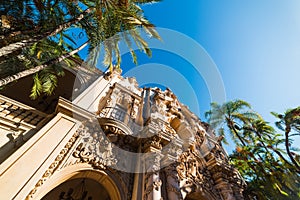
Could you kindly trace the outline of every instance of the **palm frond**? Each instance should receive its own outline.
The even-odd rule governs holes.
[[[38,75],[38,73],[36,73],[33,77],[34,83],[33,81],[33,85],[30,96],[31,99],[36,99],[41,93],[43,89],[42,85],[42,81],[40,79]]]

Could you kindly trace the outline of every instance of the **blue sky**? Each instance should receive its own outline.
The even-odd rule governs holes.
[[[156,26],[175,30],[187,35],[197,41],[208,53],[220,71],[225,87],[227,100],[239,98],[250,102],[255,110],[262,114],[269,121],[275,120],[268,112],[273,111],[281,112],[288,108],[299,106],[300,98],[299,88],[300,84],[299,72],[300,62],[300,1],[259,0],[243,1],[237,0],[223,1],[219,0],[205,1],[199,0],[193,1],[165,0],[160,3],[150,4],[143,7],[145,14]],[[169,62],[170,65],[181,72],[202,94],[202,98],[209,98],[207,87],[192,70],[186,70],[191,67],[183,61]],[[144,56],[140,56],[139,64],[164,60],[167,53],[153,51],[153,59],[148,59]],[[203,112],[208,109],[209,100],[204,99],[200,101],[200,115],[203,116]],[[125,63],[124,69],[135,66]],[[182,100],[188,102],[188,97],[179,96]],[[191,48],[187,50],[195,54]]]
[[[202,51],[181,44],[185,42],[174,39],[174,45],[178,44],[179,48],[193,56],[193,59],[201,60],[210,58],[215,66],[219,72],[223,83],[226,95],[226,100],[241,99],[248,101],[255,111],[259,112],[267,121],[274,122],[275,118],[269,113],[272,111],[283,112],[288,108],[299,106],[300,98],[299,88],[300,84],[299,72],[300,66],[300,1],[296,0],[285,1],[281,0],[226,0],[205,0],[184,1],[176,0],[164,0],[159,3],[149,4],[142,7],[146,17],[158,27],[173,30],[185,35],[203,47]],[[135,76],[141,85],[156,85],[170,87],[182,102],[188,106],[204,120],[204,111],[209,110],[209,105],[212,100],[212,95],[206,80],[187,59],[171,51],[159,49],[153,49],[153,57],[148,59],[143,53],[138,53],[138,66],[134,65],[128,55],[123,58],[122,68],[125,75]],[[165,35],[163,42],[173,39]],[[203,69],[208,65],[203,64]]]
[[[275,118],[271,115],[269,111],[283,112],[287,109],[299,106],[300,98],[299,88],[300,84],[299,72],[300,66],[300,1],[294,0],[289,1],[277,0],[253,0],[249,1],[235,0],[214,0],[206,1],[202,0],[192,1],[165,0],[160,3],[150,4],[143,7],[146,16],[158,27],[167,28],[178,31],[190,37],[196,41],[204,48],[218,68],[223,81],[226,93],[226,100],[241,99],[248,101],[255,111],[259,112],[267,121],[274,122]],[[171,89],[175,91],[180,100],[186,104],[203,119],[204,112],[209,109],[211,98],[208,87],[202,77],[193,70],[193,66],[185,60],[168,52],[158,51],[153,50],[153,56],[151,60],[140,54],[139,65],[150,63],[158,63],[170,66],[176,70],[186,78],[196,92],[200,113],[194,105],[194,99],[189,94],[185,94],[186,87],[179,84],[172,85]],[[123,66],[124,72],[136,67],[125,60]],[[139,82],[145,81],[150,74],[144,73],[137,76]],[[192,49],[186,49],[192,54],[198,54]],[[166,75],[167,80],[173,78]]]

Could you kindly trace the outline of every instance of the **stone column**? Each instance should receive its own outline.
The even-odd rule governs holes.
[[[178,159],[182,152],[183,141],[182,141],[178,138],[173,138],[172,143],[168,145],[163,149],[162,153],[164,154],[164,158],[162,159],[161,164],[161,166],[165,167],[163,169],[165,173],[165,182],[166,180],[165,186],[167,191],[167,195],[168,199],[173,200],[182,200],[183,198],[180,188],[180,179],[178,173],[177,168],[179,164]]]
[[[150,103],[151,103],[150,98],[150,88],[144,88],[144,91],[146,91],[145,93],[144,102],[143,113],[143,117],[144,121],[147,121],[150,116],[150,112],[151,108]]]
[[[148,135],[149,137],[144,141],[143,146],[143,153],[144,173],[145,171],[144,178],[144,190],[143,199],[146,200],[161,200],[161,188],[162,182],[159,176],[159,171],[161,167],[160,162],[162,158],[161,150],[162,148],[160,135],[157,135],[158,131],[155,127],[155,124],[150,123],[152,124],[148,124],[148,128],[143,130],[145,131],[144,135]]]
[[[166,187],[167,191],[168,199],[173,200],[182,200],[183,198],[180,189],[180,181],[179,179],[177,170],[178,162],[175,162],[164,168],[164,171],[166,175]]]
[[[161,155],[159,152],[148,152],[144,159],[145,167],[146,170],[144,180],[144,194],[143,199],[146,200],[160,200],[162,199],[161,194],[161,188],[162,182],[159,176],[160,163]]]

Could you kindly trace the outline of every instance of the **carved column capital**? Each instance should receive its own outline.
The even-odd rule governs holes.
[[[160,152],[160,151],[162,148],[162,139],[160,135],[155,135],[151,137],[146,139],[145,141],[144,139],[143,150],[145,153],[150,152]]]

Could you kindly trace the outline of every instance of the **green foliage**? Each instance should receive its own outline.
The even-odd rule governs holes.
[[[275,123],[278,129],[284,131],[285,139],[285,147],[288,155],[291,161],[296,168],[296,169],[300,174],[300,165],[299,156],[296,151],[300,152],[298,148],[292,147],[293,143],[293,139],[295,136],[298,137],[300,136],[300,107],[298,107],[293,109],[289,109],[283,114],[279,114],[274,112],[270,112],[280,120]]]
[[[32,0],[21,0],[14,2],[12,1],[0,3],[1,24],[0,29],[0,47],[10,47],[10,50],[7,52],[0,48],[0,77],[3,78],[43,64],[49,61],[64,55],[79,48],[71,34],[71,29],[74,28],[80,29],[86,36],[89,43],[89,49],[91,57],[90,61],[92,68],[96,66],[98,59],[99,52],[102,48],[104,53],[103,63],[111,68],[115,67],[119,68],[121,63],[121,57],[119,49],[119,41],[124,40],[128,46],[132,56],[133,62],[137,64],[137,58],[132,46],[133,43],[140,48],[140,50],[151,56],[151,51],[145,41],[141,36],[141,30],[137,29],[138,26],[151,37],[160,39],[152,24],[143,16],[143,10],[136,4],[159,2],[146,0],[127,1],[109,0],[105,1],[89,0],[72,1],[66,0],[57,1],[53,0],[38,1]],[[47,91],[53,91],[53,86],[58,85],[53,77],[57,74],[52,73],[47,80],[47,84],[42,91],[37,86],[37,79],[34,74],[34,84],[31,97],[35,98],[42,93],[51,94]],[[74,67],[73,58],[63,60],[63,65]],[[78,54],[71,56],[78,59]],[[23,45],[14,45],[19,43]]]
[[[42,87],[43,89],[41,81],[38,75],[39,74],[35,74],[33,78],[34,82],[30,96],[32,99],[36,99],[41,93],[42,91]]]
[[[41,93],[43,93],[47,95],[49,95],[53,94],[54,91],[57,86],[58,83],[57,76],[64,76],[64,72],[62,67],[59,65],[53,65],[52,68],[48,68],[43,70],[39,72],[34,75],[34,82],[31,93],[30,98],[34,99],[38,98]]]
[[[222,104],[224,105],[219,105],[216,103],[212,103],[211,106],[211,110],[206,112],[205,115],[208,120],[209,124],[215,129],[223,136],[225,136],[224,126],[227,126],[229,131],[231,132],[232,139],[237,143],[241,142],[243,146],[247,139],[248,138],[242,138],[240,135],[239,131],[246,122],[260,118],[260,116],[256,113],[250,110],[251,106],[247,102],[240,100],[234,100],[236,101],[232,101]],[[223,142],[227,143],[226,138]]]
[[[295,147],[293,153],[292,158],[289,156],[290,148],[282,149],[287,143],[289,148],[292,141],[288,138],[290,132],[293,128],[295,134],[299,133],[299,107],[294,109],[289,110],[284,114],[272,113],[280,119],[276,124],[285,134],[277,133],[275,129],[271,126],[258,114],[253,111],[249,103],[239,100],[235,100],[220,105],[213,103],[210,111],[206,112],[206,116],[210,124],[216,129],[218,134],[223,135],[229,133],[232,137],[236,145],[236,150],[230,156],[231,164],[236,167],[247,182],[248,187],[245,192],[246,197],[250,199],[275,199],[284,200],[288,199],[293,200],[300,199],[300,175],[297,164],[299,163],[299,155]]]

